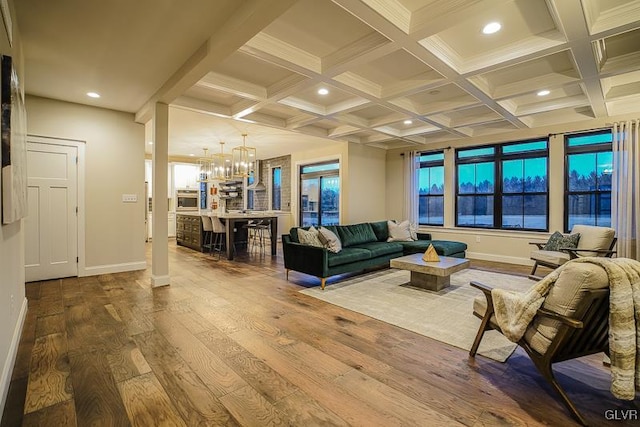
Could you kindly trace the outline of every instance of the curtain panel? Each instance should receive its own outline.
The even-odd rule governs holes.
[[[419,160],[419,154],[414,151],[408,151],[403,154],[404,188],[404,204],[403,211],[404,219],[408,219],[410,223],[418,223],[418,182]]]
[[[640,242],[637,237],[640,233],[638,217],[640,213],[640,169],[639,128],[640,121],[638,119],[614,124],[613,133],[613,161],[611,203],[612,226],[616,231],[617,239],[617,256],[626,258],[639,259],[640,253]]]

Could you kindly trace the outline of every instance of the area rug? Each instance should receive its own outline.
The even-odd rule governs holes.
[[[478,281],[492,286],[516,290],[526,290],[535,283],[526,277],[510,275],[473,269],[468,269],[455,273],[451,277],[451,286],[437,292],[414,288],[409,285],[410,271],[390,269],[361,275],[341,282],[327,285],[324,291],[319,287],[307,288],[299,292],[434,339],[465,350],[469,350],[478,331],[480,320],[472,314],[473,299],[482,293],[469,285],[469,281]],[[495,331],[488,331],[483,338],[478,353],[486,357],[502,362],[506,361],[517,346]]]

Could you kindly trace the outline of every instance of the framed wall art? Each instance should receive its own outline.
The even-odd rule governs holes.
[[[10,56],[0,55],[0,125],[2,180],[2,224],[10,224],[26,216],[27,212],[27,186],[26,141],[26,112],[23,93],[20,87],[17,74]]]

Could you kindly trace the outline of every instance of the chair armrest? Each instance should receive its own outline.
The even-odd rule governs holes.
[[[568,253],[570,255],[570,259],[574,259],[578,257],[578,252],[586,252],[591,253],[602,254],[606,257],[612,257],[612,255],[616,254],[616,250],[605,250],[591,249],[583,248],[585,249],[569,248],[559,248],[559,251],[563,251]]]
[[[539,250],[543,250],[545,245],[546,245],[546,242],[529,242],[529,244],[534,245],[536,245]]]
[[[480,290],[485,294],[490,294],[493,287],[479,282],[474,281],[470,281],[470,286],[474,287]]]
[[[584,326],[582,321],[578,321],[567,316],[556,313],[543,308],[538,308],[537,315],[549,318],[560,322],[568,326],[573,328],[580,329]]]

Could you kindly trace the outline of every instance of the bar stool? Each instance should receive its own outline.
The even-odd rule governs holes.
[[[271,219],[263,219],[258,222],[255,227],[255,231],[256,237],[255,237],[259,245],[261,255],[264,255],[265,249],[264,238],[266,237],[271,241]]]
[[[202,215],[201,218],[203,229],[203,242],[202,247],[209,250],[208,251],[210,255],[212,253],[213,239],[213,227],[212,222],[210,217],[206,215]]]
[[[220,260],[224,242],[226,234],[226,228],[220,219],[216,216],[210,217],[212,225],[212,232],[213,236],[212,251],[217,251],[219,256],[218,255],[218,260]]]
[[[255,243],[254,240],[256,236],[256,227],[258,223],[254,220],[250,220],[241,227],[247,230],[247,251],[250,252]]]

